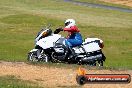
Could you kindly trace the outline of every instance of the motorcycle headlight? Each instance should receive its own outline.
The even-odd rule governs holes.
[[[43,34],[41,35],[46,36],[47,34],[47,32],[43,32]]]

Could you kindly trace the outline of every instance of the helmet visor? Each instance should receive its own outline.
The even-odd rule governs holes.
[[[70,22],[66,22],[65,25],[66,26],[68,26]]]

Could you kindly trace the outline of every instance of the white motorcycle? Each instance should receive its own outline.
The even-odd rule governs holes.
[[[104,62],[106,58],[102,52],[103,45],[103,41],[101,39],[95,38],[86,38],[82,44],[80,46],[72,47],[72,51],[74,51],[74,57],[70,57],[72,56],[71,50],[66,46],[65,41],[66,38],[61,36],[62,35],[58,34],[60,31],[58,32],[54,31],[54,34],[52,31],[49,27],[46,28],[41,30],[38,34],[35,39],[35,48],[31,50],[28,54],[28,59],[29,61],[33,61],[38,62],[38,61],[51,62],[62,62],[67,63],[82,64],[86,64],[94,66],[96,66],[97,61],[99,66],[103,66],[103,62]]]

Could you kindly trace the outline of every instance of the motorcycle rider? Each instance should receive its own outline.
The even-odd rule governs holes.
[[[65,41],[66,44],[72,53],[74,55],[75,55],[75,51],[74,51],[70,48],[81,45],[83,41],[82,38],[81,33],[80,35],[80,31],[76,25],[75,20],[73,19],[67,19],[65,22],[65,26],[66,27],[62,28],[55,29],[59,31],[60,30],[61,31],[65,31],[63,32],[67,31],[68,33],[67,39]]]

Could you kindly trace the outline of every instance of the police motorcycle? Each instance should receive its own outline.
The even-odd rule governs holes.
[[[35,39],[35,48],[31,50],[28,54],[28,61],[37,62],[55,62],[60,63],[58,62],[67,63],[71,63],[84,65],[83,64],[94,66],[96,66],[98,63],[98,66],[103,66],[104,62],[106,58],[103,53],[102,50],[104,46],[102,40],[98,38],[86,38],[83,43],[79,46],[73,47],[70,49],[66,46],[65,42],[66,38],[59,34],[57,34],[61,31],[55,30],[53,33],[52,30],[51,31],[50,26],[48,26],[41,30],[37,35]],[[72,51],[74,51],[74,55],[71,54],[73,54]]]

